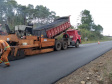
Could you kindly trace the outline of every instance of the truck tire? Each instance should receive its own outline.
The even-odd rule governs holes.
[[[55,49],[57,51],[61,50],[61,42],[60,41],[56,41],[55,44],[54,50]]]
[[[79,46],[79,41],[76,41],[75,46],[77,49]]]
[[[63,50],[67,49],[68,46],[66,41],[63,41],[62,44],[62,48]]]

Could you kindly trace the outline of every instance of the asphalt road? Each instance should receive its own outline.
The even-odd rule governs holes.
[[[73,47],[66,50],[56,51],[48,53],[38,55],[27,57],[24,59],[13,61],[10,62],[12,66],[5,68],[3,62],[0,66],[0,84],[49,84],[53,83],[63,77],[69,74],[78,68],[88,63],[101,55],[111,49],[112,49],[112,41],[107,41],[109,42],[103,42],[99,44],[98,43],[94,43],[90,44],[80,45],[80,48],[75,48]]]

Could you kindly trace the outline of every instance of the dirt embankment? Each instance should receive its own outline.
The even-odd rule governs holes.
[[[112,50],[110,50],[110,51],[101,56],[95,60],[84,66],[80,68],[68,76],[56,82],[55,84],[112,84]]]

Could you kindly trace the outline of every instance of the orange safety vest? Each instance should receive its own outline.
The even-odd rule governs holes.
[[[8,43],[4,40],[0,40],[0,44],[2,49],[5,50],[11,50],[11,49]]]

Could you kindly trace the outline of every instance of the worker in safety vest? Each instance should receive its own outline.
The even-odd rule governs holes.
[[[0,65],[3,61],[4,62],[6,66],[10,66],[10,64],[8,60],[8,56],[11,50],[10,46],[9,45],[6,41],[2,40],[0,40],[0,52],[1,56],[0,61]]]

